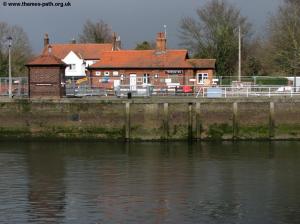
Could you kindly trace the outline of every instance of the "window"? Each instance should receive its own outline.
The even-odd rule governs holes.
[[[119,76],[119,72],[117,71],[113,71],[113,76]]]
[[[197,84],[205,84],[205,80],[209,79],[208,78],[208,74],[206,73],[200,73],[198,74],[197,75]]]
[[[97,76],[101,76],[101,72],[100,71],[96,71],[95,75]]]
[[[143,77],[143,84],[150,84],[150,75],[148,74],[144,74]]]
[[[70,64],[70,70],[76,70],[76,64]]]
[[[109,71],[105,71],[104,74],[104,76],[109,76],[110,74],[110,72]]]

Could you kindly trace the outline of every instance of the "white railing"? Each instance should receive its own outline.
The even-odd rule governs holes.
[[[252,97],[273,97],[280,96],[291,97],[300,96],[300,87],[282,86],[259,86],[239,87],[225,86],[221,86],[219,87],[202,87],[197,91],[196,98],[202,97],[203,98],[224,98],[245,97],[247,98]]]
[[[291,97],[300,96],[300,87],[282,86],[247,86],[241,87],[225,86],[211,87],[189,86],[178,86],[174,87],[166,86],[155,86],[151,85],[147,86],[136,86],[132,89],[130,85],[121,85],[115,89],[116,96],[125,96],[126,98],[128,92],[131,92],[133,96],[187,96],[199,98],[236,98],[240,97],[244,98],[257,97],[277,97],[275,96]]]

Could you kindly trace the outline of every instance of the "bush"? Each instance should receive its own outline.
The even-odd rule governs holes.
[[[256,85],[280,85],[280,86],[284,85],[288,85],[288,79],[283,77],[256,77]]]

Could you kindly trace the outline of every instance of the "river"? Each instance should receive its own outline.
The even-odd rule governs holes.
[[[223,223],[252,223],[259,224],[300,223],[300,142],[261,142],[187,143],[81,143],[61,142],[57,143],[29,142],[0,142],[0,223],[92,223]]]

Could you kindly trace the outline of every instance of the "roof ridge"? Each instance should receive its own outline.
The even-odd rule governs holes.
[[[112,43],[75,43],[77,44],[69,43],[54,43],[52,44],[51,45],[51,46],[64,45],[76,46],[81,45],[112,45]]]

